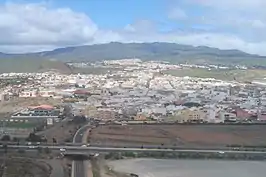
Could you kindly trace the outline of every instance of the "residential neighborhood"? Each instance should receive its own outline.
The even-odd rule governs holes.
[[[71,103],[74,109],[74,114],[105,120],[125,120],[130,121],[135,120],[180,123],[194,122],[211,123],[238,122],[262,122],[266,120],[266,89],[262,82],[246,83],[235,81],[218,80],[213,78],[186,77],[178,77],[168,74],[164,74],[163,71],[171,69],[184,70],[188,67],[196,67],[187,65],[176,65],[167,63],[155,62],[144,62],[139,59],[126,59],[124,60],[116,60],[104,61],[102,65],[108,72],[104,74],[75,74],[67,75],[58,73],[54,71],[43,73],[4,73],[0,75],[1,78],[27,78],[26,82],[8,86],[1,88],[1,104],[7,103],[17,99],[40,98],[47,98],[54,100],[58,103]],[[17,110],[25,109],[29,106],[39,106],[25,104],[21,107],[13,106],[12,109]],[[112,71],[113,68],[119,68],[119,70]],[[83,68],[87,64],[80,64]]]

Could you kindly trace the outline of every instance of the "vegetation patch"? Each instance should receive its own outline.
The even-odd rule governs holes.
[[[234,70],[214,69],[210,70],[206,69],[192,68],[186,68],[188,69],[184,69],[166,70],[162,72],[165,74],[167,74],[179,77],[186,77],[184,76],[203,78],[212,78],[222,80],[234,81],[232,80],[241,81],[251,81],[255,79],[260,79],[265,77],[266,75],[266,70],[261,70],[257,69],[251,70],[240,70],[232,69]]]

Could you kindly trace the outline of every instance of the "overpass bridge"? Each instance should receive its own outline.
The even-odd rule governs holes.
[[[218,150],[212,149],[173,149],[143,148],[132,148],[112,147],[106,147],[90,146],[86,147],[78,146],[57,146],[41,145],[37,146],[17,145],[8,145],[7,149],[15,149],[34,150],[38,150],[38,148],[47,148],[54,151],[60,151],[60,149],[65,149],[65,153],[68,154],[73,154],[73,155],[77,154],[81,154],[88,155],[92,153],[107,152],[185,152],[190,153],[188,152],[211,153],[236,153],[255,154],[265,154],[266,156],[266,150],[251,151],[251,150],[246,151],[242,150],[233,150],[223,149],[225,150],[217,149]]]

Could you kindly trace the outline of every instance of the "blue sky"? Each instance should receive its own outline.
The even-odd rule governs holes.
[[[70,7],[77,11],[84,12],[94,21],[100,26],[98,27],[107,28],[122,28],[129,23],[132,23],[137,20],[147,19],[155,21],[165,20],[166,16],[160,14],[165,14],[166,0],[99,0],[80,0],[79,4],[71,0],[69,0],[63,3],[58,1],[57,2],[53,1],[59,7],[63,4],[63,6]]]
[[[195,46],[202,45],[224,49],[238,49],[250,53],[266,55],[266,10],[266,1],[264,0],[198,0],[74,0],[44,0],[40,1],[36,0],[0,0],[0,51],[14,53],[50,50],[55,48],[69,46],[113,42],[111,41],[128,42],[170,42],[193,45]]]

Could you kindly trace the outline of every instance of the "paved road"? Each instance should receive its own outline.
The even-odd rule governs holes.
[[[66,149],[66,152],[73,153],[73,154],[78,153],[84,153],[88,154],[91,152],[109,152],[122,151],[127,152],[125,151],[140,152],[192,152],[211,153],[222,153],[220,152],[227,153],[237,153],[256,154],[266,154],[266,151],[247,151],[227,150],[207,150],[201,149],[197,150],[193,149],[167,149],[147,148],[125,148],[107,147],[103,147],[91,146],[87,147],[77,146],[64,146],[66,145],[59,146],[55,146],[39,145],[38,147],[43,148],[48,148],[52,150]],[[11,149],[20,149],[33,150],[37,150],[37,149],[37,145],[35,149],[30,148],[30,146],[24,145],[9,145],[8,148]]]
[[[60,160],[52,159],[54,160],[47,160],[46,162],[50,164],[52,168],[52,172],[50,176],[51,177],[63,177],[64,175],[64,169],[62,165]]]
[[[89,124],[87,125],[86,125],[82,127],[76,132],[74,136],[73,141],[74,145],[76,143],[82,143],[82,139],[84,134],[87,130],[89,128]]]
[[[73,177],[85,177],[85,169],[84,162],[82,161],[74,161],[74,167],[73,171],[74,169]]]
[[[72,170],[73,170],[72,175],[72,177],[86,177],[85,169],[85,165],[83,161],[73,161]],[[89,124],[87,125],[86,125],[80,128],[75,134],[73,139],[73,143],[82,143],[82,141],[84,134],[87,130],[89,128]],[[67,149],[66,147],[65,149]]]

